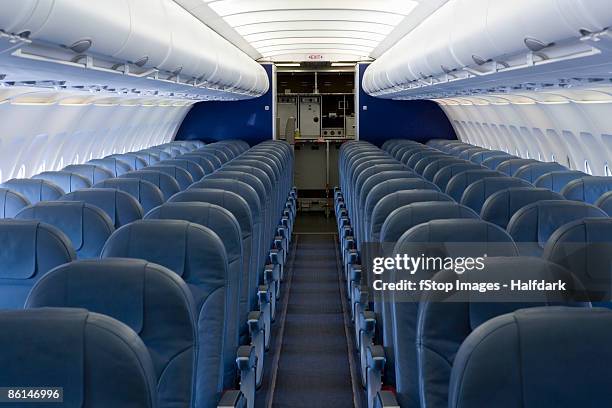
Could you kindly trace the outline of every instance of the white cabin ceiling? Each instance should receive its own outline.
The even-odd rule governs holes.
[[[411,0],[206,0],[200,0],[256,50],[264,60],[281,61],[299,61],[310,60],[313,54],[328,60],[357,61],[369,58],[372,53],[411,13],[428,2]],[[178,3],[187,3],[183,0]]]

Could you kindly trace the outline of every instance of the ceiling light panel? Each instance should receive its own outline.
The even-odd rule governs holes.
[[[330,53],[329,49],[346,54],[349,53],[358,57],[367,57],[374,48],[419,4],[416,0],[277,0],[207,0],[207,5],[251,44],[262,55],[269,57],[283,51],[293,54],[304,54],[304,59],[313,52]]]

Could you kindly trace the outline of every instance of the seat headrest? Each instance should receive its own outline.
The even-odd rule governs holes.
[[[92,184],[94,184],[105,179],[114,177],[115,175],[109,170],[101,166],[89,163],[84,164],[73,164],[67,166],[62,170],[78,174],[86,178]]]
[[[177,166],[184,169],[189,172],[192,177],[193,181],[199,181],[205,174],[204,169],[196,161],[186,160],[180,156],[175,159],[166,160],[158,163],[160,165],[170,165]]]
[[[248,239],[252,233],[250,226],[247,230],[242,230],[237,220],[230,211],[218,205],[205,202],[167,202],[153,209],[145,215],[145,219],[167,219],[184,220],[207,227],[216,233],[224,244],[230,263],[242,257],[242,248],[241,239]]]
[[[158,164],[146,167],[141,171],[158,171],[166,174],[170,176],[176,180],[181,190],[186,189],[189,185],[193,183],[193,178],[189,172],[183,168],[175,165],[165,164],[159,164],[162,162],[158,163]]]
[[[451,164],[442,168],[438,171],[434,177],[433,181],[443,192],[446,188],[448,183],[452,177],[462,172],[469,170],[474,170],[485,169],[481,165],[469,162],[459,163]]]
[[[492,177],[501,177],[505,175],[495,170],[482,168],[482,169],[464,171],[453,176],[448,182],[446,188],[446,193],[457,201],[460,201],[465,190],[473,183],[480,180]]]
[[[0,188],[0,218],[12,218],[22,209],[26,207],[31,204],[26,197],[19,193],[10,190],[5,188]]]
[[[462,163],[466,163],[466,161],[455,157],[451,157],[449,158],[437,158],[428,164],[422,171],[422,175],[426,180],[433,181],[436,174],[440,169],[447,166],[451,164]]]
[[[183,191],[173,196],[168,202],[203,202],[217,205],[228,210],[236,219],[241,229],[246,233],[251,234],[253,227],[253,215],[247,201],[237,194],[226,190],[210,188],[196,188]],[[256,215],[255,220],[260,221],[260,215]]]
[[[21,194],[32,204],[42,201],[57,200],[65,193],[60,187],[55,184],[45,180],[27,179],[10,179],[0,185],[2,187]]]
[[[465,160],[470,160],[471,156],[479,152],[488,152],[489,150],[484,148],[478,147],[474,147],[469,149],[464,150],[459,153],[458,157]]]
[[[467,186],[461,198],[461,204],[468,206],[478,213],[480,212],[484,203],[488,197],[501,190],[514,187],[531,187],[532,185],[526,181],[521,179],[505,176],[501,177],[488,177],[474,182]]]
[[[446,201],[435,201],[431,202],[418,202],[397,208],[389,214],[382,227],[380,238],[381,242],[395,242],[407,231],[411,228],[417,225],[436,219],[457,219],[468,218],[479,219],[478,215],[472,210],[464,206],[454,202]]]
[[[80,189],[91,187],[91,182],[86,178],[78,174],[67,171],[46,171],[33,176],[32,179],[46,180],[57,185],[66,192],[71,192]]]
[[[133,196],[121,190],[110,188],[89,188],[66,194],[59,200],[66,201],[81,201],[99,208],[105,212],[110,218],[114,226],[118,227],[129,221],[142,218],[143,214],[142,206],[139,203]]]
[[[152,165],[160,161],[161,160],[159,154],[149,151],[137,151],[135,152],[129,152],[129,153],[142,159],[146,162],[147,165]],[[131,169],[134,170],[136,169]]]
[[[517,172],[517,170],[527,164],[536,163],[541,163],[534,159],[512,158],[504,161],[497,166],[496,170],[497,170],[507,175],[512,176]]]
[[[560,171],[554,171],[543,174],[535,180],[534,185],[540,188],[547,188],[551,190],[556,192],[560,192],[568,183],[574,180],[587,176],[585,173],[579,171],[573,170],[564,170]]]
[[[536,242],[542,249],[555,230],[568,223],[577,220],[590,217],[600,217],[607,218],[607,215],[601,209],[589,204],[567,200],[544,200],[529,204],[521,208],[513,215],[508,224],[507,230],[514,239],[518,242]]]
[[[199,190],[202,189],[207,189],[222,190],[236,194],[245,200],[249,205],[251,212],[251,217],[257,217],[262,215],[262,203],[260,203],[258,195],[254,188],[246,183],[236,179],[226,178],[206,178],[198,182],[192,184],[187,191],[195,189]]]
[[[188,283],[211,282],[211,291],[220,285],[224,284],[228,262],[225,250],[220,239],[212,230],[197,224],[181,220],[138,220],[122,227],[115,231],[108,239],[102,251],[101,258],[116,257],[135,258],[144,259],[161,265],[171,270],[181,277]]]
[[[161,171],[151,170],[139,170],[126,173],[121,177],[126,178],[133,178],[150,182],[159,188],[163,194],[165,200],[166,200],[181,190],[179,185],[175,178]]]
[[[547,189],[527,187],[511,187],[499,191],[491,195],[484,203],[480,214],[482,219],[493,223],[503,228],[506,228],[511,217],[521,208],[527,205],[538,201],[547,200],[561,200],[564,198],[559,194],[551,191]]]
[[[485,167],[492,169],[497,169],[498,166],[502,163],[510,159],[514,159],[519,157],[517,157],[512,155],[496,155],[487,158],[483,160],[481,164]]]
[[[603,194],[602,195],[596,202],[595,205],[602,209],[605,212],[610,216],[612,217],[612,192],[608,192]]]
[[[571,181],[562,189],[561,193],[566,199],[581,201],[588,203],[595,203],[599,197],[605,193],[612,190],[612,177],[597,176],[588,176]]]
[[[554,171],[563,171],[568,169],[557,162],[536,162],[534,163],[529,163],[522,166],[512,175],[515,177],[520,178],[532,183],[533,183],[541,176],[547,173]]]
[[[605,405],[610,401],[609,382],[612,377],[612,354],[609,350],[609,345],[612,340],[612,311],[605,309],[592,309],[557,307],[540,307],[520,310],[497,317],[484,323],[464,341],[456,356],[452,371],[449,393],[449,408],[472,408],[486,406],[515,406],[547,408],[584,406],[585,401],[593,405]]]
[[[372,208],[384,197],[394,192],[406,190],[430,190],[439,191],[438,187],[434,184],[424,180],[410,177],[411,178],[395,178],[381,182],[372,188],[367,195],[366,208]]]
[[[453,254],[447,251],[459,251],[461,256],[465,256],[469,253],[476,252],[481,256],[485,253],[489,256],[513,256],[518,255],[518,250],[511,237],[501,228],[491,223],[477,219],[466,218],[464,219],[448,219],[434,220],[414,226],[400,237],[394,249],[394,253],[403,253],[405,245],[412,249],[415,243],[429,249],[441,250],[445,253]],[[450,243],[464,243],[476,245],[468,245],[446,246]]]
[[[111,188],[126,192],[136,199],[142,206],[145,213],[152,208],[164,202],[164,197],[162,191],[154,184],[145,180],[141,180],[134,178],[116,178],[112,179],[108,179],[94,185],[95,188]]]
[[[114,158],[125,163],[130,165],[134,170],[139,170],[146,167],[148,164],[146,160],[142,158],[137,155],[130,153],[125,153],[123,154],[115,154],[107,156],[107,158]]]
[[[502,151],[494,150],[483,150],[474,152],[470,157],[469,160],[475,163],[481,164],[487,159],[491,157],[506,157],[511,156],[507,153]]]
[[[74,408],[86,406],[92,401],[104,406],[123,406],[154,407],[156,384],[152,362],[145,346],[135,333],[122,323],[110,317],[80,309],[56,308],[44,308],[18,311],[0,311],[0,346],[2,350],[0,358],[4,369],[0,372],[0,382],[23,387],[63,387],[63,407]]]
[[[88,161],[88,163],[100,166],[110,171],[115,177],[119,177],[123,174],[133,170],[133,169],[130,165],[115,158],[104,158],[102,159],[93,159]]]
[[[179,159],[191,162],[196,164],[202,168],[205,174],[212,174],[216,169],[212,162],[207,158],[200,155],[194,155],[189,153],[180,156]]]
[[[36,272],[37,246],[38,230],[41,225],[38,221],[7,220],[0,220],[0,258],[2,267],[0,270],[0,279],[30,279]],[[59,233],[61,243],[65,241],[63,234]],[[53,228],[52,232],[57,231]],[[67,248],[71,246],[68,243]]]

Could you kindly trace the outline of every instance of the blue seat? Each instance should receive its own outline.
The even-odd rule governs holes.
[[[451,156],[450,158],[442,157],[443,158],[437,157],[430,163],[425,168],[422,173],[423,178],[429,181],[433,181],[436,174],[440,169],[449,165],[459,163],[466,163],[467,161]]]
[[[159,162],[158,165],[166,166],[164,165],[176,166],[188,171],[194,181],[198,181],[204,177],[205,173],[203,168],[197,162],[189,160],[183,160],[181,155],[180,158],[171,159]]]
[[[380,242],[380,232],[383,224],[389,215],[396,209],[413,203],[420,202],[447,201],[453,201],[449,196],[439,191],[431,189],[416,189],[414,190],[403,190],[392,193],[385,196],[379,200],[372,211],[370,226],[370,234],[368,238],[369,242]]]
[[[176,157],[178,158],[175,159],[189,161],[195,163],[202,168],[205,174],[212,174],[216,169],[212,162],[207,158],[200,155],[188,153],[189,154],[184,154]]]
[[[135,170],[128,164],[115,158],[103,158],[101,159],[93,159],[88,161],[87,163],[96,165],[100,167],[104,168],[110,171],[115,177],[119,177],[124,174],[130,171]]]
[[[83,164],[73,164],[67,166],[62,170],[78,174],[86,178],[92,185],[105,179],[115,177],[115,175],[109,170],[101,166],[89,163]]]
[[[131,178],[150,182],[157,187],[163,194],[164,200],[168,200],[173,195],[182,190],[181,187],[175,178],[162,171],[146,169],[125,173],[121,178]]]
[[[608,347],[612,339],[612,311],[605,309],[590,309],[555,307],[544,307],[521,310],[497,317],[485,323],[465,340],[457,353],[451,376],[448,408],[515,407],[562,408],[608,406],[612,400],[609,384],[612,379],[612,357]]]
[[[104,157],[107,158],[114,158],[125,163],[129,165],[132,169],[137,170],[143,169],[149,165],[145,159],[138,156],[138,155],[131,153],[125,153],[123,154],[115,154]]]
[[[11,179],[0,184],[0,188],[5,188],[22,195],[32,204],[42,201],[50,201],[59,199],[65,193],[60,187],[55,184],[45,180],[27,179]]]
[[[464,144],[458,144],[450,147],[450,148],[447,152],[450,154],[458,157],[461,153],[462,152],[466,150],[475,148],[476,146],[469,144]]]
[[[39,387],[43,389],[62,387],[62,403],[37,401],[39,406],[83,407],[129,407],[156,408],[156,384],[153,363],[145,345],[129,327],[110,317],[80,309],[58,308],[38,309],[0,312],[0,358],[3,368],[0,372],[0,383],[5,384],[14,384],[20,387]],[[32,405],[27,403],[18,402],[5,404],[12,407]]]
[[[602,194],[595,204],[597,206],[600,208],[610,216],[612,217],[612,192],[609,192]]]
[[[494,155],[483,160],[481,164],[485,167],[492,169],[497,169],[498,166],[502,163],[508,160],[513,159],[517,159],[518,157],[511,155]]]
[[[393,254],[407,254],[411,256],[419,256],[427,254],[443,258],[471,257],[496,256],[515,256],[519,254],[510,236],[498,226],[478,219],[452,219],[434,220],[415,226],[402,235],[393,249]],[[387,359],[386,378],[392,379],[400,406],[405,407],[419,406],[418,378],[407,378],[408,374],[417,372],[417,354],[416,344],[419,293],[397,293],[393,292],[388,295],[388,301],[383,302],[382,325],[384,353]],[[380,383],[381,371],[375,367],[368,367],[369,396],[373,399],[378,390],[372,387]],[[430,278],[440,270],[433,265],[429,268],[420,268],[411,275],[418,281]],[[384,281],[393,282],[403,278],[395,271],[390,271]],[[373,346],[369,352],[368,360],[372,361],[373,356],[382,351]]]
[[[480,215],[482,219],[493,223],[503,228],[507,227],[510,220],[515,213],[523,207],[532,203],[544,200],[561,200],[564,198],[559,194],[546,189],[538,189],[530,187],[512,187],[498,191],[490,196],[483,204]]]
[[[416,341],[418,368],[416,372],[402,372],[407,381],[418,381],[421,406],[436,407],[447,407],[449,387],[456,354],[466,338],[488,320],[506,313],[510,313],[522,308],[543,306],[568,305],[579,307],[590,307],[582,283],[566,269],[540,258],[528,257],[488,257],[482,261],[482,268],[467,271],[460,275],[451,269],[446,269],[434,275],[432,280],[440,284],[453,285],[453,289],[445,293],[430,291],[425,292],[420,299],[418,311],[418,327]],[[567,285],[567,291],[535,292],[526,292],[518,293],[508,288],[500,287],[500,291],[485,293],[462,291],[455,285],[457,281],[466,284],[476,282],[480,285],[497,284],[519,280],[527,282],[534,279],[549,282],[561,281]],[[444,301],[451,297],[455,299],[451,302]]]
[[[109,216],[115,228],[118,228],[143,217],[143,209],[138,200],[130,194],[120,190],[112,188],[89,188],[66,194],[59,199],[62,201],[80,201],[99,208]]]
[[[161,160],[159,154],[153,153],[155,152],[145,151],[138,151],[134,152],[129,152],[128,154],[138,157],[143,160],[145,161],[146,165],[153,165],[157,163]],[[136,170],[133,167],[132,170]]]
[[[225,246],[228,263],[228,270],[230,274],[239,276],[241,292],[240,297],[239,315],[241,320],[240,329],[241,336],[246,336],[247,331],[246,320],[251,308],[249,296],[249,275],[251,271],[250,262],[252,239],[252,224],[250,210],[243,207],[241,225],[232,212],[216,204],[201,200],[190,202],[171,202],[165,203],[153,209],[146,215],[145,219],[152,220],[183,220],[207,227],[219,237]],[[216,190],[207,192],[212,201],[218,202],[228,198],[225,191]],[[199,199],[204,198],[200,191]],[[230,197],[230,199],[238,199],[238,197]],[[245,246],[248,252],[244,252]],[[219,197],[215,201],[215,196]]]
[[[507,157],[512,156],[505,152],[497,150],[481,150],[473,153],[468,159],[473,162],[478,164],[482,164],[486,159],[493,157]]]
[[[536,162],[534,163],[529,163],[522,166],[515,172],[513,176],[519,178],[523,179],[531,183],[535,183],[536,180],[543,175],[549,173],[553,171],[564,171],[568,169],[557,162]]]
[[[194,151],[193,151],[186,155],[182,155],[181,157],[186,157],[184,156],[191,157],[196,156],[209,161],[215,170],[219,168],[223,165],[222,161],[216,156],[210,152],[207,152],[199,149]]]
[[[454,176],[465,171],[470,170],[481,170],[485,168],[481,165],[469,162],[463,163],[457,163],[448,165],[440,169],[433,178],[433,182],[442,190],[440,191],[445,191],[448,183]]]
[[[139,153],[151,153],[158,157],[160,159],[158,160],[163,160],[172,159],[174,156],[170,153],[162,148],[152,147],[151,147],[147,149],[140,150]]]
[[[196,340],[194,303],[189,289],[179,276],[162,266],[136,259],[109,258],[100,260],[77,261],[57,267],[40,279],[32,289],[26,304],[27,309],[54,307],[79,308],[109,316],[125,324],[139,336],[148,350],[153,363],[157,401],[157,407],[190,406],[193,383],[193,367]]]
[[[21,194],[5,188],[0,188],[0,219],[5,218],[12,218],[22,209],[31,204],[26,197]]]
[[[415,164],[414,169],[415,172],[422,175],[427,167],[432,163],[439,160],[448,159],[456,159],[455,157],[447,154],[440,155],[429,155],[421,159]]]
[[[480,147],[474,147],[467,149],[463,150],[459,153],[458,158],[465,160],[470,160],[473,155],[482,152],[489,152],[490,150]]]
[[[568,223],[557,229],[549,238],[544,248],[543,257],[570,270],[577,277],[581,280],[591,295],[591,301],[598,302],[598,306],[612,307],[611,281],[612,273],[612,218],[585,218]]]
[[[519,246],[520,251],[522,255],[537,256],[541,256],[546,243],[553,233],[559,228],[568,223],[585,218],[594,217],[598,217],[607,218],[607,214],[600,209],[590,204],[568,200],[545,200],[533,203],[523,207],[516,212],[510,220],[507,227],[508,232]]]
[[[142,207],[145,214],[151,209],[161,204],[165,201],[164,196],[160,189],[157,186],[150,182],[133,178],[121,178],[108,179],[96,184],[92,187],[97,188],[114,189],[128,193],[138,201]]]
[[[193,178],[189,172],[185,169],[179,166],[172,165],[166,164],[160,164],[166,161],[161,161],[155,165],[149,166],[143,169],[142,171],[148,171],[161,172],[166,174],[173,178],[178,184],[181,191],[189,187],[193,182]]]
[[[427,158],[431,160],[435,158],[445,158],[450,156],[445,153],[441,152],[437,150],[422,150],[424,151],[417,152],[411,155],[409,159],[404,162],[408,167],[416,171],[415,168],[416,166],[422,159]]]
[[[497,171],[483,168],[484,169],[472,170],[468,170],[454,175],[448,182],[445,192],[455,200],[458,202],[461,201],[463,194],[469,187],[472,184],[483,179],[495,177],[502,177],[505,175]]]
[[[171,270],[183,279],[191,291],[195,304],[198,342],[195,366],[195,381],[194,398],[195,406],[216,406],[223,389],[233,388],[237,381],[235,361],[238,344],[238,312],[240,283],[239,276],[229,275],[227,256],[223,244],[217,235],[209,229],[200,225],[180,220],[139,220],[118,229],[108,240],[102,252],[101,258],[113,258],[118,257],[143,259],[163,266]]]
[[[560,192],[568,183],[574,180],[587,176],[586,174],[580,171],[574,170],[564,170],[562,171],[554,171],[544,174],[537,178],[533,184],[537,187],[543,188],[547,188],[551,190],[556,192]]]
[[[45,180],[55,184],[61,188],[66,193],[78,190],[79,189],[87,188],[91,187],[91,182],[86,178],[78,174],[67,171],[48,171],[32,176],[32,179]]]
[[[372,227],[371,223],[374,215],[374,211],[378,204],[382,199],[390,194],[400,191],[420,190],[418,191],[428,190],[439,191],[436,185],[421,179],[411,178],[397,178],[395,179],[390,179],[382,182],[373,187],[367,195],[364,210],[364,232],[363,236],[364,242],[372,242]]]
[[[14,218],[24,220],[36,220],[50,224],[62,231],[70,240],[79,259],[92,258],[98,257],[106,241],[114,230],[113,222],[107,214],[99,208],[84,202],[53,201],[51,202],[40,202],[25,208],[18,213]]]
[[[562,189],[561,193],[566,199],[573,200],[594,204],[600,196],[609,191],[612,191],[612,177],[607,177],[601,176],[597,177],[593,176],[587,176],[570,182]]]
[[[506,176],[501,177],[488,177],[477,181],[467,186],[460,200],[461,204],[465,205],[471,208],[475,211],[480,214],[483,205],[490,196],[499,191],[514,187],[532,187],[532,185],[524,180]]]
[[[512,176],[522,167],[528,164],[542,163],[534,159],[513,158],[506,160],[501,163],[497,166],[496,170],[501,172],[507,175]]]
[[[76,255],[69,238],[57,228],[39,221],[3,219],[0,222],[0,281],[0,309],[22,309],[28,294],[34,283],[50,270],[57,266],[74,260]]]

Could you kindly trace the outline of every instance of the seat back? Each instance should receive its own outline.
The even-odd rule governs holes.
[[[612,191],[612,177],[608,176],[604,177],[604,176],[587,176],[570,182],[562,189],[561,193],[566,199],[573,200],[594,204],[600,196],[609,191]]]
[[[143,259],[163,266],[173,271],[183,279],[189,288],[195,303],[198,345],[196,353],[194,401],[196,406],[216,406],[220,393],[225,389],[233,388],[236,382],[235,354],[238,346],[238,333],[237,329],[239,294],[239,277],[229,275],[227,258],[223,244],[217,235],[209,229],[200,225],[180,220],[139,220],[118,229],[108,240],[102,252],[101,258],[111,258],[118,257]]]
[[[75,173],[86,178],[92,185],[105,179],[115,177],[115,175],[109,170],[101,166],[89,163],[83,164],[74,164],[66,166],[63,170],[70,172]]]
[[[100,167],[104,168],[110,171],[115,177],[119,177],[124,174],[130,171],[134,170],[130,165],[125,162],[119,160],[115,158],[109,158],[95,159],[89,160],[87,163],[96,165]]]
[[[519,245],[522,254],[540,256],[546,243],[555,230],[568,223],[585,218],[592,217],[598,217],[607,218],[607,214],[600,209],[590,204],[568,200],[546,200],[533,203],[523,207],[516,212],[509,221],[507,228],[508,232]]]
[[[416,340],[418,369],[416,373],[403,372],[403,375],[415,375],[418,379],[420,399],[422,406],[448,406],[448,396],[451,374],[458,350],[467,337],[489,319],[524,308],[565,304],[580,307],[590,307],[589,302],[584,302],[584,289],[580,281],[564,268],[540,258],[528,257],[488,257],[482,261],[482,268],[469,270],[459,275],[452,269],[445,269],[434,275],[433,280],[442,285],[452,285],[453,289],[445,293],[430,291],[425,292],[420,299],[418,314],[419,323]],[[520,294],[502,286],[495,294],[463,291],[457,288],[456,281],[466,284],[476,282],[480,285],[497,284],[519,280],[526,282],[533,279],[551,282],[562,282],[566,284],[566,291],[536,292]],[[453,296],[456,301],[446,301]]]
[[[24,220],[2,219],[0,223],[0,309],[19,309],[23,307],[31,287],[45,274],[56,266],[75,260],[76,255],[69,238],[56,227],[33,220]]]
[[[62,403],[42,402],[41,406],[88,407],[129,407],[156,408],[156,384],[153,363],[145,345],[129,327],[110,317],[80,309],[58,308],[37,309],[0,312],[0,358],[3,368],[0,372],[0,382],[4,384],[17,384],[23,387],[38,387],[47,389],[51,386],[63,388]],[[23,406],[28,404],[13,403],[8,406]]]
[[[374,242],[379,242],[381,229],[385,221],[392,212],[396,209],[413,203],[422,202],[443,201],[447,202],[453,200],[449,196],[439,191],[431,189],[417,189],[413,190],[402,190],[386,195],[379,200],[372,211],[370,226],[370,232],[369,241]]]
[[[520,167],[512,176],[523,179],[531,183],[533,183],[540,177],[545,174],[549,173],[553,171],[566,171],[567,168],[558,163],[554,162],[537,162],[526,164]]]
[[[497,169],[498,166],[502,163],[508,160],[513,159],[518,157],[511,155],[494,155],[483,160],[481,164],[485,167],[492,169]]]
[[[584,218],[565,224],[552,233],[544,248],[543,257],[570,270],[577,278],[581,280],[591,295],[591,302],[602,302],[598,306],[612,307],[611,281],[612,273],[612,218]]]
[[[114,231],[113,222],[105,212],[99,208],[81,201],[74,202],[68,201],[53,201],[51,202],[40,202],[27,207],[20,211],[14,218],[24,220],[37,220],[52,225],[62,231],[70,240],[79,259],[92,258],[98,257],[107,239]]]
[[[168,200],[173,195],[182,190],[180,186],[175,178],[162,171],[156,170],[139,170],[126,173],[121,178],[132,178],[147,181],[158,187],[163,194],[164,200]]]
[[[470,185],[480,180],[492,177],[502,177],[505,175],[494,170],[484,169],[472,170],[468,170],[457,174],[450,179],[446,187],[446,193],[458,202],[461,201],[463,194]]]
[[[497,170],[507,175],[512,176],[522,167],[528,164],[537,163],[541,163],[536,160],[532,159],[515,158],[509,159],[504,161],[497,166],[496,170]]]
[[[0,188],[0,219],[5,218],[12,218],[22,209],[31,204],[26,197],[21,194],[5,188]]]
[[[22,195],[32,204],[42,201],[58,200],[65,193],[60,187],[55,184],[45,180],[29,179],[11,179],[0,184],[0,187],[5,188]]]
[[[482,164],[485,160],[491,157],[507,157],[512,156],[505,152],[497,150],[481,150],[473,153],[468,159],[473,162],[478,164]]]
[[[74,262],[57,267],[37,282],[27,299],[26,308],[58,307],[79,308],[109,316],[125,324],[139,336],[147,348],[152,359],[156,383],[157,407],[189,406],[191,402],[191,391],[193,387],[193,365],[196,339],[194,305],[189,289],[179,276],[164,267],[138,259],[109,258]]]
[[[159,164],[165,162],[163,161],[155,165],[146,167],[143,171],[150,171],[161,172],[166,174],[172,177],[177,182],[179,187],[181,191],[189,187],[193,182],[193,178],[189,172],[185,169],[179,166],[173,165],[163,164]]]
[[[480,152],[487,152],[490,150],[480,147],[472,147],[474,148],[467,149],[460,152],[458,156],[460,159],[469,160],[470,160],[471,156]]]
[[[60,187],[64,192],[71,192],[80,189],[91,187],[91,182],[86,178],[78,174],[67,171],[46,171],[33,176],[32,179],[45,180],[55,184]]]
[[[215,165],[207,158],[201,155],[194,154],[188,153],[177,157],[177,159],[182,160],[193,162],[200,166],[203,170],[205,174],[209,174],[213,173],[216,169]]]
[[[519,253],[510,236],[498,226],[478,219],[468,218],[464,219],[452,219],[434,220],[415,226],[402,235],[395,246],[393,254],[407,254],[411,256],[434,256],[444,258],[472,257],[495,256],[515,256]],[[409,375],[418,371],[416,345],[419,298],[417,293],[402,295],[391,292],[383,307],[383,333],[388,339],[384,345],[388,363],[393,370],[398,401],[402,407],[419,407],[418,377]],[[416,281],[431,278],[438,270],[433,266],[427,269],[420,268],[412,274]],[[403,277],[395,271],[391,271],[388,279],[392,282]]]
[[[110,188],[125,192],[129,194],[139,202],[143,209],[143,213],[146,214],[151,209],[161,204],[165,201],[164,196],[160,189],[152,183],[147,181],[134,178],[129,178],[119,177],[121,178],[108,179],[94,185],[93,188]]]
[[[96,207],[105,212],[110,218],[115,228],[116,228],[139,219],[143,217],[143,209],[138,200],[131,195],[121,190],[110,188],[89,188],[66,194],[59,199],[62,201],[80,201]]]
[[[585,173],[575,170],[564,170],[560,171],[554,171],[546,173],[537,178],[533,184],[537,187],[542,188],[547,188],[551,190],[556,192],[560,192],[568,183],[574,180],[587,176]]]
[[[437,157],[425,167],[422,173],[423,178],[429,181],[433,181],[436,174],[440,169],[447,166],[451,164],[462,163],[466,163],[466,161],[452,156],[447,158],[445,157]]]
[[[606,193],[605,193],[596,201],[595,205],[602,209],[605,212],[610,216],[612,217],[612,192],[608,192]]]
[[[136,156],[144,160],[147,166],[148,165],[153,165],[160,161],[161,160],[159,154],[153,153],[155,152],[145,151],[138,151],[134,152],[129,152],[130,155]],[[136,170],[133,167],[132,170]]]
[[[458,351],[451,375],[449,408],[473,408],[485,406],[509,407],[514,406],[549,408],[584,406],[585,401],[594,406],[606,405],[610,402],[609,382],[612,377],[612,355],[608,346],[612,340],[612,311],[605,309],[589,309],[554,307],[545,307],[520,310],[488,321],[469,336]]]
[[[460,203],[471,208],[475,211],[480,214],[483,205],[490,196],[499,191],[514,187],[531,187],[532,185],[524,180],[512,177],[505,176],[501,177],[487,177],[477,181],[467,186],[461,197]]]
[[[560,200],[564,198],[559,194],[546,189],[538,189],[530,187],[511,187],[499,191],[493,194],[484,202],[480,215],[483,220],[491,222],[503,228],[507,227],[509,222],[512,217],[518,210],[527,205],[538,201],[547,200]]]
[[[463,163],[459,163],[451,164],[442,168],[438,171],[434,177],[433,181],[442,191],[446,190],[447,185],[451,178],[460,173],[469,170],[479,170],[484,169],[483,166],[474,163],[468,162]]]
[[[106,157],[112,158],[116,158],[116,159],[125,163],[129,165],[132,169],[137,170],[143,169],[149,165],[146,160],[138,155],[131,153],[126,153],[122,154],[113,154]]]
[[[195,161],[187,160],[182,159],[182,156],[179,156],[180,158],[165,160],[158,163],[159,165],[166,166],[164,165],[176,166],[188,171],[194,181],[199,181],[206,174],[203,168]]]
[[[207,160],[212,164],[215,170],[219,168],[223,165],[223,162],[215,155],[210,152],[205,151],[201,149],[199,149],[189,153],[188,156],[198,156]]]

